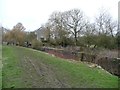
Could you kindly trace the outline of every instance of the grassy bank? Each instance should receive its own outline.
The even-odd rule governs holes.
[[[57,78],[58,81],[62,83],[64,87],[72,87],[89,88],[117,88],[118,86],[118,79],[117,77],[112,75],[101,69],[97,68],[92,68],[88,67],[88,65],[81,62],[77,63],[78,62],[70,62],[64,59],[58,58],[59,57],[54,57],[50,55],[43,52],[42,52],[35,50],[27,48],[20,47],[4,46],[3,47],[3,65],[4,63],[3,72],[3,87],[20,87],[25,85],[22,85],[26,83],[25,81],[24,83],[22,78],[26,76],[24,75],[28,75],[23,73],[26,73],[24,72],[23,71],[23,67],[21,67],[20,61],[24,59],[24,57],[28,57],[31,61],[36,62],[37,62],[35,66],[39,66],[37,68],[41,69],[40,68],[42,64],[45,64],[41,67],[47,68],[46,67],[48,68],[43,70],[49,70],[45,72],[49,72],[50,69],[54,75],[54,76],[49,77]],[[28,80],[27,78],[27,82],[30,85],[32,85],[32,83],[29,78]],[[50,80],[51,84],[53,81],[54,80],[50,79],[51,81]],[[46,77],[45,74],[43,79],[47,78]],[[37,77],[37,74],[35,78],[39,78],[41,77]],[[41,83],[40,81],[36,83]],[[47,85],[46,82],[45,84]]]
[[[2,72],[2,83],[3,83],[2,87],[5,88],[3,87],[8,88],[14,88],[15,86],[18,87],[22,87],[23,85],[21,81],[21,77],[22,73],[21,72],[21,68],[19,66],[19,59],[17,57],[16,53],[14,52],[14,48],[12,47],[3,46],[3,56],[2,61],[3,65]]]

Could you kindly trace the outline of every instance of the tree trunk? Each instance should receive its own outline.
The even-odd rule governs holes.
[[[77,46],[77,36],[76,27],[74,30],[75,35],[74,33],[75,37],[75,46]]]

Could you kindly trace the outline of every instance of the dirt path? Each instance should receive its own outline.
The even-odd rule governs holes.
[[[24,53],[20,53],[20,50],[19,53],[20,54],[22,55],[19,55],[20,61],[20,66],[21,66],[23,70],[22,74],[23,72],[23,77],[22,77],[24,85],[26,86],[24,87],[31,88],[51,88],[49,87],[56,88],[61,88],[70,87],[70,86],[66,84],[66,83],[62,81],[58,78],[57,77],[55,73],[54,73],[55,71],[50,66],[46,65],[39,60],[35,59],[36,58],[31,58],[30,55],[26,55],[26,57]]]

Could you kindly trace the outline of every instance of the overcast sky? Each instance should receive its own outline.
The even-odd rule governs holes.
[[[38,29],[41,25],[42,24],[46,23],[49,17],[52,13],[54,11],[64,11],[76,8],[80,9],[91,19],[95,19],[92,17],[95,17],[99,11],[100,8],[103,7],[108,10],[115,20],[116,19],[118,18],[118,1],[120,0],[0,0],[0,25],[2,25],[2,26],[10,29],[19,22],[20,22],[25,26],[26,30],[28,30],[32,31]]]

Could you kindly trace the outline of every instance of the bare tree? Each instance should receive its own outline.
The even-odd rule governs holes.
[[[22,22],[21,24],[20,22],[16,24],[13,28],[14,30],[23,31],[25,30],[25,28],[22,24]]]
[[[90,35],[95,35],[97,33],[95,23],[89,23],[91,22],[87,23],[86,24],[84,32],[84,35],[87,35],[85,36]]]
[[[70,31],[71,35],[73,35],[75,39],[75,45],[77,45],[78,38],[78,34],[82,34],[82,31],[83,29],[86,25],[86,21],[84,15],[82,11],[78,9],[74,9],[69,11],[68,11],[64,13],[65,18],[64,19],[64,23],[69,31]]]
[[[54,38],[55,38],[58,43],[59,41],[59,44],[64,44],[65,42],[65,38],[67,38],[68,33],[63,21],[64,19],[63,13],[61,12],[53,12],[51,16],[50,17],[49,22],[51,23],[53,32],[54,34]]]
[[[46,39],[49,44],[52,37],[52,28],[50,27],[52,27],[50,23],[49,22],[47,23],[43,26],[44,31],[43,32],[43,33],[46,38]]]
[[[99,14],[96,18],[96,25],[98,30],[99,36],[100,34],[104,34],[108,35],[109,34],[113,37],[115,32],[114,31],[118,29],[116,29],[117,25],[117,22],[113,20],[109,12],[102,8]]]
[[[110,18],[109,16],[108,21],[107,19],[105,23],[106,29],[106,33],[110,34],[113,38],[114,36],[117,32],[117,21],[113,21],[111,16]]]
[[[6,37],[8,42],[17,43],[17,42],[21,45],[23,45],[25,38],[25,34],[24,29],[25,31],[24,25],[23,27],[22,23],[19,23],[15,25],[12,30],[7,33],[6,33],[5,37]]]

